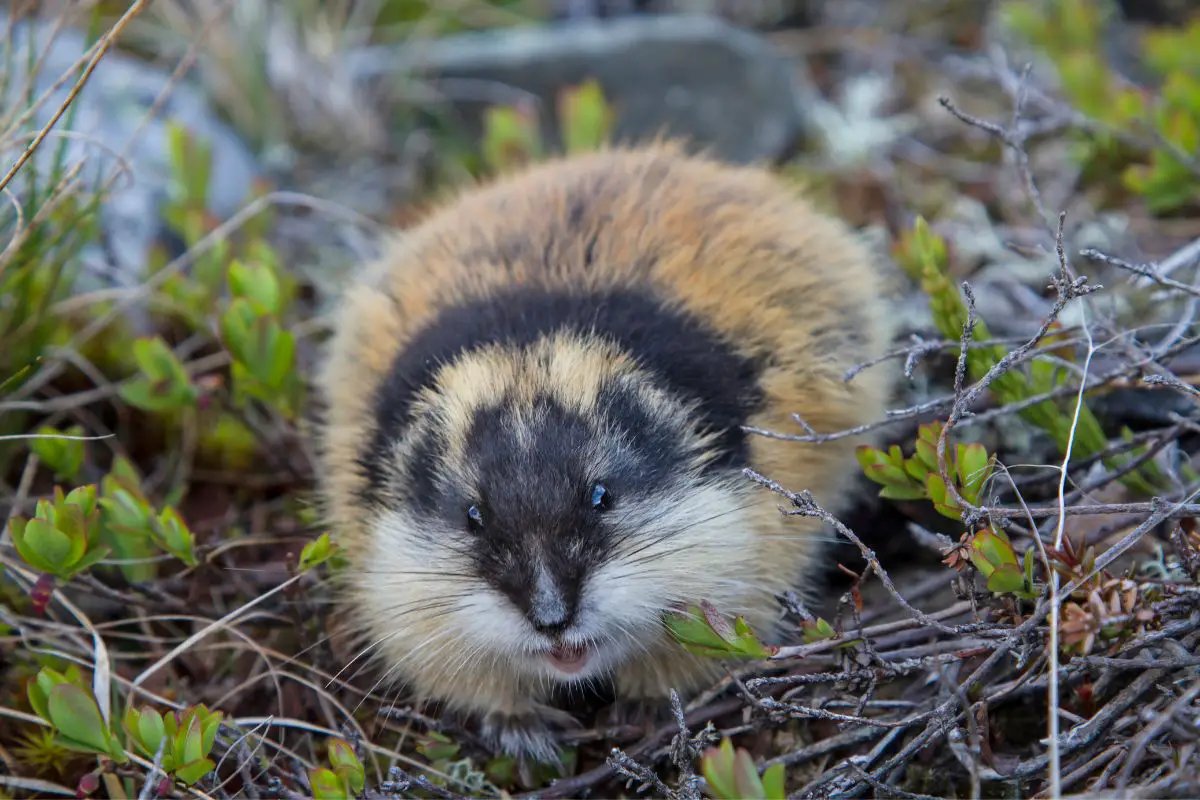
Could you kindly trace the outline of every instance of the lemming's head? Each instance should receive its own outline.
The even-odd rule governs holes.
[[[371,507],[373,591],[362,600],[377,628],[395,633],[380,645],[400,658],[421,659],[451,648],[462,659],[503,660],[531,678],[572,682],[607,672],[663,635],[661,615],[675,603],[708,600],[736,611],[744,599],[750,529],[744,515],[750,488],[722,445],[722,434],[697,421],[696,402],[676,395],[616,347],[600,339],[555,333],[520,347],[488,345],[444,363],[403,411],[404,421],[374,449],[377,492]]]

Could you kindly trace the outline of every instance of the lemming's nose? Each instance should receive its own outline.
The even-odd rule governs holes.
[[[534,606],[529,613],[529,618],[536,630],[547,635],[561,634],[570,624],[572,616],[564,606],[554,609],[544,609]]]
[[[528,619],[539,632],[548,635],[558,634],[565,630],[573,621],[575,613],[575,604],[572,598],[547,570],[541,569],[532,589],[527,615]]]

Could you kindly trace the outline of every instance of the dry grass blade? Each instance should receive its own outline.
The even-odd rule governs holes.
[[[189,637],[138,674],[131,684],[131,688],[138,689],[143,682],[204,638],[231,625],[240,618],[246,615],[250,610],[296,583],[302,576],[296,575],[233,610],[220,619],[213,622]]]
[[[147,0],[135,0],[117,22],[104,34],[84,69],[83,73],[73,86],[67,98],[54,113],[50,121],[46,123],[6,173],[0,179],[0,191],[3,191],[29,160],[67,110],[86,84],[99,62],[126,26],[144,10],[148,4]]]

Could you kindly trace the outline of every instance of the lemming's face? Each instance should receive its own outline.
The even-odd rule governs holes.
[[[708,439],[698,434],[687,410],[647,384],[637,373],[572,362],[559,350],[514,372],[512,382],[497,381],[498,365],[476,372],[460,363],[425,400],[418,419],[392,453],[398,466],[390,503],[378,513],[373,566],[386,588],[370,599],[374,618],[396,632],[388,650],[416,660],[450,648],[463,660],[505,661],[532,678],[570,683],[608,672],[665,634],[660,617],[672,604],[705,599],[736,611],[742,603],[749,533],[738,518],[748,503],[746,482],[735,472],[711,468]],[[488,391],[447,392],[449,382],[480,379],[489,378]],[[589,381],[570,380],[580,366],[593,371]]]

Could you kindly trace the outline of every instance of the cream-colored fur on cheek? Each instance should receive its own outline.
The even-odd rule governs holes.
[[[355,599],[373,642],[400,679],[414,678],[417,684],[424,683],[421,673],[434,667],[449,674],[445,664],[464,664],[482,659],[491,660],[499,643],[523,636],[520,618],[504,613],[505,605],[493,599],[479,599],[491,591],[472,571],[470,563],[455,543],[460,531],[443,530],[399,512],[386,512],[374,522],[371,545],[360,568],[371,573],[373,580],[362,583]]]
[[[745,490],[719,485],[699,485],[632,501],[620,508],[617,526],[621,531],[637,531],[620,543],[609,560],[589,578],[584,592],[582,620],[589,635],[595,629],[626,639],[633,636],[645,647],[654,637],[664,635],[660,622],[662,613],[677,603],[692,604],[705,600],[726,611],[761,618],[766,595],[758,586],[764,570],[749,508],[753,496]]]

